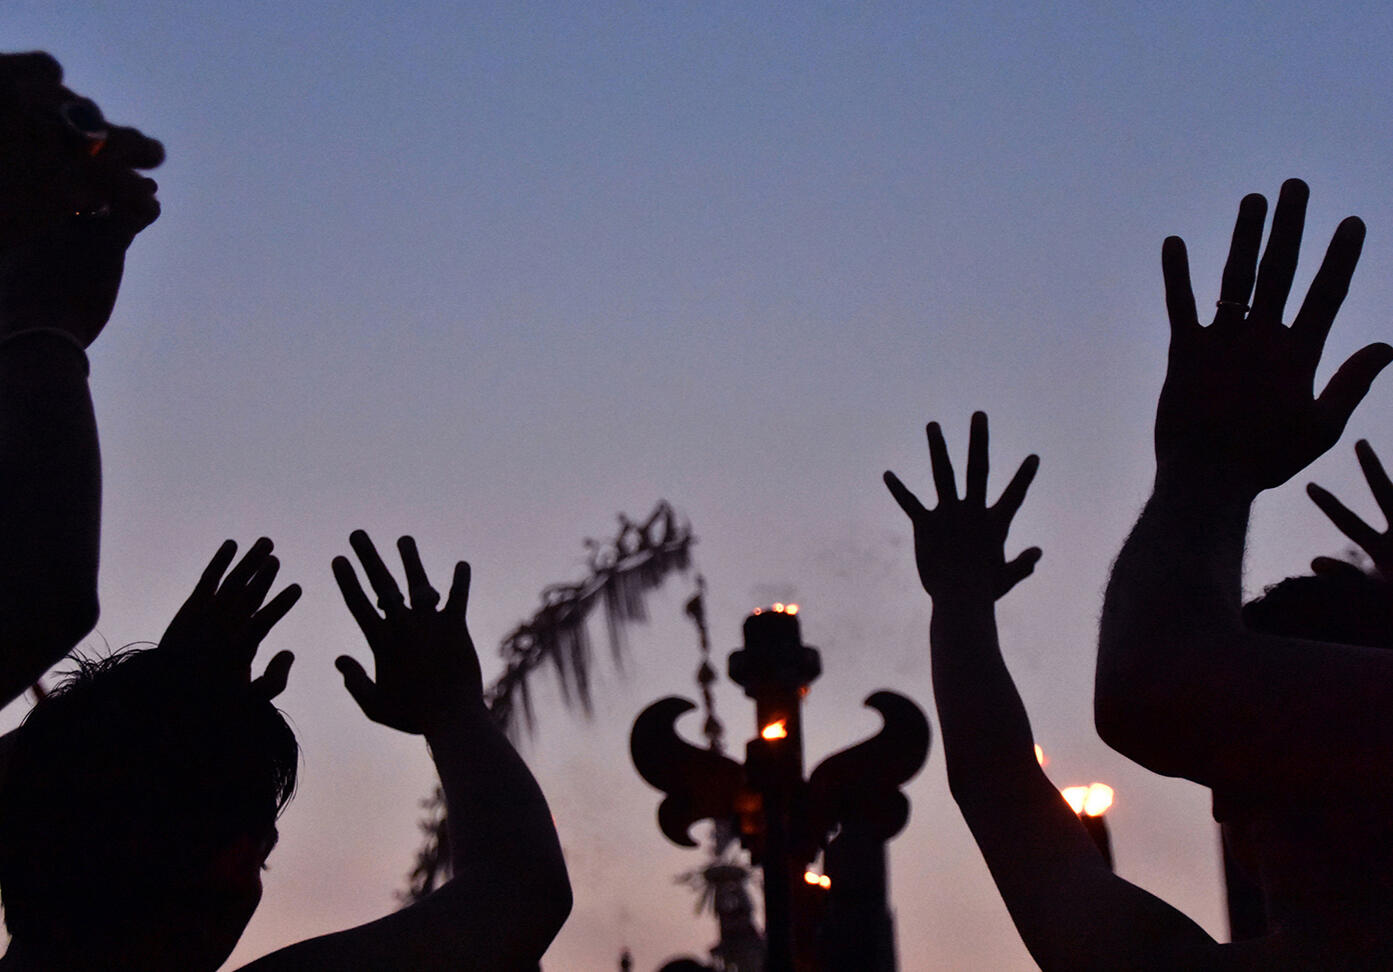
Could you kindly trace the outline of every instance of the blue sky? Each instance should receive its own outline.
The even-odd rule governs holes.
[[[342,689],[331,658],[360,644],[327,569],[355,526],[386,540],[411,531],[437,574],[463,556],[476,568],[471,628],[486,648],[531,611],[542,585],[582,573],[581,537],[607,535],[618,510],[638,515],[666,496],[694,522],[721,656],[736,645],[745,611],[776,596],[798,600],[827,671],[807,701],[809,762],[877,728],[859,700],[887,685],[933,709],[926,650],[928,605],[914,578],[906,524],[878,482],[885,467],[928,492],[922,423],[937,418],[960,455],[973,408],[990,413],[997,481],[1031,450],[1043,461],[1011,543],[1044,547],[1042,565],[1000,608],[1006,655],[1060,784],[1105,779],[1119,790],[1113,834],[1120,871],[1224,934],[1212,828],[1203,791],[1134,768],[1095,739],[1089,715],[1094,630],[1107,570],[1150,484],[1150,419],[1165,357],[1159,242],[1173,232],[1187,238],[1200,303],[1213,298],[1237,199],[1301,175],[1313,188],[1299,294],[1338,219],[1355,212],[1369,223],[1368,243],[1321,375],[1355,348],[1390,335],[1393,259],[1387,106],[1393,14],[1385,4],[628,3],[45,3],[10,0],[0,10],[7,48],[52,50],[75,88],[166,142],[170,160],[157,174],[166,215],[135,244],[117,314],[90,356],[107,466],[101,636],[114,644],[156,636],[220,540],[270,534],[306,597],[269,642],[300,655],[284,703],[305,743],[304,787],[285,819],[264,902],[235,960],[383,913],[411,860],[417,799],[430,789],[424,746],[365,722]],[[554,805],[578,891],[578,909],[547,958],[549,969],[605,969],[628,943],[641,969],[710,944],[716,931],[671,879],[699,858],[664,845],[622,742],[635,713],[659,694],[694,694],[695,645],[679,614],[687,588],[678,581],[656,599],[653,627],[635,633],[629,677],[605,676],[603,709],[590,724],[561,709],[544,677],[540,734],[526,750]],[[902,969],[1031,968],[945,787],[939,750],[909,790],[915,814],[891,850]],[[1343,543],[1301,493],[1303,479],[1263,499],[1255,516],[1247,583],[1255,591]],[[1350,447],[1362,435],[1390,454],[1388,378],[1362,406],[1343,442],[1308,474],[1372,517]],[[745,701],[725,688],[719,704],[734,741],[753,729]]]

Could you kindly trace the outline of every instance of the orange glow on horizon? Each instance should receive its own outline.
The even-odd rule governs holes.
[[[760,735],[763,739],[772,741],[786,738],[788,734],[786,726],[786,720],[780,719],[762,728]]]

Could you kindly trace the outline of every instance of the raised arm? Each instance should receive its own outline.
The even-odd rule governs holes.
[[[550,811],[533,775],[492,719],[483,702],[479,664],[465,621],[470,579],[470,566],[458,562],[444,608],[428,579],[412,537],[398,541],[410,598],[409,605],[367,535],[359,530],[349,538],[378,600],[374,609],[347,558],[336,558],[332,567],[348,607],[362,629],[376,662],[375,680],[349,655],[335,661],[351,694],[371,720],[395,729],[425,736],[446,796],[454,878],[420,902],[369,924],[288,947],[247,966],[248,972],[284,970],[509,970],[534,968],[572,907],[569,881]]]
[[[959,500],[947,449],[937,423],[927,428],[938,506],[930,511],[888,471],[884,481],[913,523],[917,564],[922,584],[932,598],[931,653],[934,689],[950,787],[1027,948],[1042,969],[1129,968],[1196,968],[1218,945],[1182,913],[1113,874],[1074,812],[1037,765],[1027,713],[1001,656],[993,603],[1032,572],[1041,550],[1032,547],[1008,562],[1003,549],[1008,529],[1039,464],[1035,456],[1027,457],[994,506],[987,506],[987,419],[980,411],[972,417],[965,496]]]
[[[163,148],[133,129],[109,126],[95,105],[63,87],[60,65],[46,54],[0,55],[0,639],[0,705],[14,698],[90,631],[97,618],[96,578],[100,511],[100,463],[84,349],[97,337],[112,311],[130,240],[158,216],[154,183],[134,171],[160,164]]]
[[[1312,386],[1325,340],[1345,294],[1362,246],[1364,225],[1353,216],[1341,222],[1301,308],[1289,327],[1281,322],[1297,261],[1307,197],[1305,184],[1291,179],[1282,187],[1263,261],[1257,265],[1267,203],[1253,194],[1241,203],[1213,324],[1198,324],[1184,244],[1175,236],[1166,240],[1162,253],[1171,335],[1168,369],[1157,412],[1155,435],[1157,469],[1153,492],[1113,568],[1101,620],[1095,703],[1097,730],[1110,745],[1153,770],[1210,785],[1271,793],[1324,785],[1393,787],[1383,770],[1393,758],[1393,653],[1256,635],[1245,628],[1240,616],[1242,561],[1250,506],[1259,492],[1285,482],[1333,445],[1376,376],[1393,358],[1393,347],[1370,344],[1345,362],[1318,396]]]

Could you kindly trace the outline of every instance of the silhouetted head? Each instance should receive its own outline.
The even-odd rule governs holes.
[[[703,964],[694,959],[684,958],[668,961],[658,972],[712,972],[711,966]]]
[[[154,649],[122,652],[98,661],[83,661],[51,695],[37,704],[18,731],[0,792],[0,891],[7,925],[15,942],[40,953],[73,948],[74,939],[117,950],[147,929],[158,929],[161,966],[214,970],[227,958],[261,897],[260,870],[276,839],[275,820],[294,792],[299,750],[292,730],[272,704],[243,685],[191,688],[192,680]]]
[[[1265,634],[1393,650],[1393,593],[1388,582],[1348,564],[1345,569],[1326,570],[1316,574],[1288,578],[1266,589],[1264,594],[1243,606],[1243,621],[1250,629]]]
[[[1344,794],[1290,794],[1279,800],[1216,790],[1213,815],[1221,822],[1239,863],[1270,893],[1283,895],[1305,884],[1328,896],[1332,889],[1346,888],[1351,895],[1369,895],[1371,884],[1393,885],[1393,808],[1372,799],[1347,799]],[[1264,634],[1393,650],[1393,590],[1387,582],[1349,565],[1348,569],[1327,570],[1314,575],[1289,578],[1271,587],[1243,608],[1243,620],[1250,629]]]

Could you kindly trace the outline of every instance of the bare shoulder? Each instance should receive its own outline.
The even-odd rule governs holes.
[[[566,916],[550,914],[552,910],[534,900],[522,900],[506,888],[478,889],[457,877],[422,901],[366,924],[290,945],[242,967],[238,972],[394,972],[405,968],[417,972],[485,970],[532,972]]]
[[[1291,942],[1278,935],[1247,942],[1218,944],[1201,955],[1192,956],[1181,968],[1192,972],[1335,972],[1339,970],[1380,970],[1390,968],[1386,954],[1378,958],[1364,954],[1338,954],[1295,948]]]

